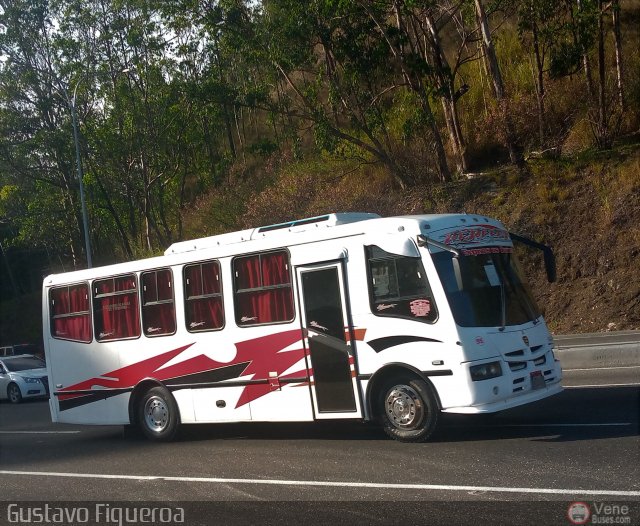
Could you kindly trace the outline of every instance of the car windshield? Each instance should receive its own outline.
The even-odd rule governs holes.
[[[445,251],[433,254],[433,259],[444,288],[457,324],[466,327],[500,327],[523,324],[536,319],[541,315],[540,311],[521,276],[515,256],[498,249],[494,254],[492,250],[476,255],[462,255],[457,258],[459,269],[457,274],[453,254]]]
[[[45,362],[38,358],[34,357],[17,357],[9,360],[5,360],[4,364],[6,368],[9,372],[15,372],[28,370],[33,369],[37,369],[46,367]]]

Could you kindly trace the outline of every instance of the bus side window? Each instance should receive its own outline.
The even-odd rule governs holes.
[[[288,322],[294,320],[294,312],[289,255],[287,251],[281,250],[248,256],[238,257],[233,260],[235,312],[237,325],[244,326]]]
[[[146,336],[160,336],[173,334],[176,330],[176,320],[174,304],[172,273],[170,269],[163,269],[142,273],[142,315],[144,332]]]
[[[370,302],[373,313],[379,316],[403,317],[420,321],[433,322],[437,319],[437,311],[433,296],[427,280],[425,271],[420,258],[404,256],[389,253],[374,245],[366,247],[369,281]]]
[[[53,288],[49,291],[49,304],[51,335],[55,338],[77,341],[87,343],[91,342],[91,320],[88,295],[89,291],[86,283]]]
[[[186,325],[189,332],[218,330],[224,328],[224,314],[220,266],[218,261],[209,261],[191,265],[184,266],[185,307]]]
[[[138,304],[137,282],[135,274],[130,274],[93,281],[94,330],[97,341],[106,341],[120,339],[136,338],[140,336],[140,320]]]

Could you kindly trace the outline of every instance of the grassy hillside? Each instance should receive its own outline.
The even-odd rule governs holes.
[[[553,246],[558,264],[558,282],[549,286],[541,270],[528,261],[528,273],[535,293],[553,331],[564,333],[630,329],[640,329],[640,147],[636,144],[605,153],[587,153],[576,159],[544,160],[530,162],[530,173],[523,177],[502,173],[490,175],[462,185],[456,197],[437,203],[437,211],[454,210],[483,213],[497,217],[516,232],[521,232]]]
[[[390,178],[380,169],[373,166],[319,158],[313,160],[283,163],[281,168],[273,168],[266,186],[246,202],[237,201],[235,224],[244,228],[337,211],[365,211],[388,215],[456,212],[479,213],[499,218],[512,230],[554,246],[558,266],[558,281],[552,285],[546,282],[541,263],[534,254],[523,254],[532,287],[553,330],[560,333],[631,329],[640,329],[640,145],[635,139],[608,152],[587,151],[575,157],[529,159],[524,173],[508,168],[478,174],[447,185],[435,184],[417,187],[405,192],[394,189]],[[213,215],[221,202],[225,211],[234,210],[232,193],[225,199],[217,194],[201,201],[188,220],[194,235]]]
[[[523,253],[526,270],[534,291],[553,332],[564,333],[640,329],[640,143],[632,141],[609,152],[586,152],[578,156],[555,159],[529,159],[527,171],[520,173],[510,168],[483,173],[446,185],[432,184],[402,192],[394,189],[390,178],[378,167],[320,158],[308,161],[279,160],[263,172],[262,189],[253,192],[239,181],[202,198],[188,216],[186,238],[338,211],[367,211],[387,215],[457,212],[480,213],[499,218],[511,230],[554,246],[558,266],[558,282],[547,284],[538,254]],[[0,303],[0,342],[39,342],[41,328],[40,293]]]

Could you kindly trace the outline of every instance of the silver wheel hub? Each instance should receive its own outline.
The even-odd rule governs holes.
[[[385,410],[388,418],[393,425],[399,429],[408,430],[414,429],[422,422],[424,415],[424,405],[421,398],[418,394],[412,387],[405,385],[397,385],[390,389],[387,393],[385,401]]]
[[[169,410],[167,404],[161,397],[153,396],[146,401],[144,408],[144,418],[148,429],[158,433],[162,432],[167,426],[169,422]]]

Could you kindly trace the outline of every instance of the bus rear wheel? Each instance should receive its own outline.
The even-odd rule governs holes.
[[[179,419],[179,411],[174,398],[170,392],[164,387],[159,386],[148,389],[139,401],[138,408],[137,421],[140,428],[147,438],[156,441],[170,441],[174,439],[176,435],[180,424]]]
[[[439,415],[439,408],[431,387],[424,381],[420,379],[410,379],[397,379],[388,383],[382,391],[381,402],[381,413],[382,423],[386,434],[392,438],[402,442],[424,442],[432,435],[436,428]]]

